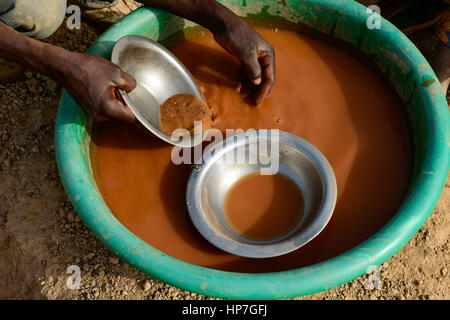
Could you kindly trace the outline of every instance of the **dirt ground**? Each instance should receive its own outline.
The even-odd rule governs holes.
[[[54,156],[53,143],[54,126],[61,89],[56,83],[34,72],[27,72],[22,80],[0,87],[0,298],[8,299],[207,299],[206,297],[174,288],[144,274],[115,256],[85,227],[72,207],[59,180]],[[450,179],[448,179],[440,200],[427,222],[406,246],[380,268],[380,282],[378,288],[368,288],[367,275],[336,288],[298,299],[450,299],[449,267],[450,255],[449,247],[450,231]],[[102,31],[84,23],[82,29],[71,31],[63,27],[47,41],[75,51],[85,51]],[[415,41],[427,57],[432,57],[435,40],[427,30],[414,36]],[[66,283],[69,276],[67,269],[72,264],[81,268],[81,287],[77,290],[68,290]]]

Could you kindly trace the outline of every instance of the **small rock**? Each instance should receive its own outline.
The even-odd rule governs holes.
[[[50,79],[47,78],[46,80],[48,89],[52,92],[54,92],[58,90],[58,84],[54,81]]]
[[[151,285],[149,281],[147,279],[144,283],[143,287],[144,291],[145,292],[149,291],[151,287]]]
[[[69,221],[70,222],[74,222],[75,220],[75,216],[71,213],[69,213],[67,217]],[[94,256],[93,252],[92,255],[93,256]]]
[[[448,272],[447,267],[446,269],[445,267],[440,270],[442,276],[446,276]]]
[[[95,255],[95,253],[90,253],[85,256],[85,260],[89,260],[93,258]],[[70,217],[70,215],[68,216]],[[70,220],[70,218],[68,219]]]
[[[119,264],[119,260],[118,258],[114,256],[110,256],[109,259],[110,263],[115,264],[115,265]]]

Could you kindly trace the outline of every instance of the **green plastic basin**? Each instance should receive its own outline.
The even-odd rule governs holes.
[[[71,201],[81,218],[103,243],[124,260],[146,273],[165,282],[186,290],[209,296],[240,299],[276,299],[307,295],[340,285],[367,273],[372,267],[382,264],[404,246],[423,224],[431,213],[443,189],[449,169],[449,109],[434,72],[417,48],[398,29],[382,18],[381,29],[367,29],[367,20],[371,13],[367,13],[366,8],[353,1],[320,0],[288,1],[227,0],[222,2],[242,16],[256,17],[275,22],[281,19],[302,24],[350,43],[373,60],[386,75],[405,105],[413,133],[415,148],[415,160],[413,174],[408,193],[397,213],[386,225],[370,238],[351,250],[324,262],[306,267],[282,272],[255,274],[224,272],[189,264],[164,254],[138,238],[121,224],[107,207],[98,190],[91,171],[89,156],[89,146],[91,122],[81,108],[65,92],[61,100],[55,131],[56,158],[62,182]],[[160,41],[193,24],[161,10],[141,8],[113,26],[90,48],[89,52],[109,59],[112,46],[120,38],[126,35],[142,35]]]

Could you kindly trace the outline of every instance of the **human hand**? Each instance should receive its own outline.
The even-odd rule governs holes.
[[[224,30],[214,33],[214,37],[217,43],[234,56],[241,62],[244,71],[250,81],[239,85],[238,90],[251,101],[254,105],[260,105],[269,94],[275,80],[275,52],[273,48],[262,36],[240,19],[230,24]]]
[[[87,113],[92,117],[94,121],[101,121],[115,118],[124,121],[132,123],[135,122],[135,117],[130,108],[123,103],[120,96],[116,93],[118,88],[130,93],[136,86],[136,80],[128,74],[122,71],[119,67],[107,60],[95,55],[80,53],[74,53],[70,52],[62,60],[58,68],[59,72],[57,76],[57,80]]]

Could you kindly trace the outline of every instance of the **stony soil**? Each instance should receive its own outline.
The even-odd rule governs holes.
[[[24,78],[11,84],[0,87],[0,298],[17,299],[208,299],[202,296],[169,286],[144,274],[115,256],[87,229],[71,206],[60,182],[55,162],[53,146],[53,133],[58,102],[62,89],[54,82],[34,72],[27,72]],[[368,287],[367,275],[336,288],[299,299],[450,299],[449,267],[450,255],[449,250],[450,228],[449,218],[450,208],[450,179],[448,181],[438,204],[429,219],[409,243],[392,258],[380,267],[380,287],[372,289]],[[102,31],[83,23],[82,29],[70,31],[63,27],[48,41],[74,51],[85,51]],[[78,265],[81,269],[81,286],[79,290],[68,290],[66,283],[69,275],[66,271],[70,265]],[[430,39],[429,33],[415,39],[426,55],[431,57],[434,44],[423,44],[422,38]]]

